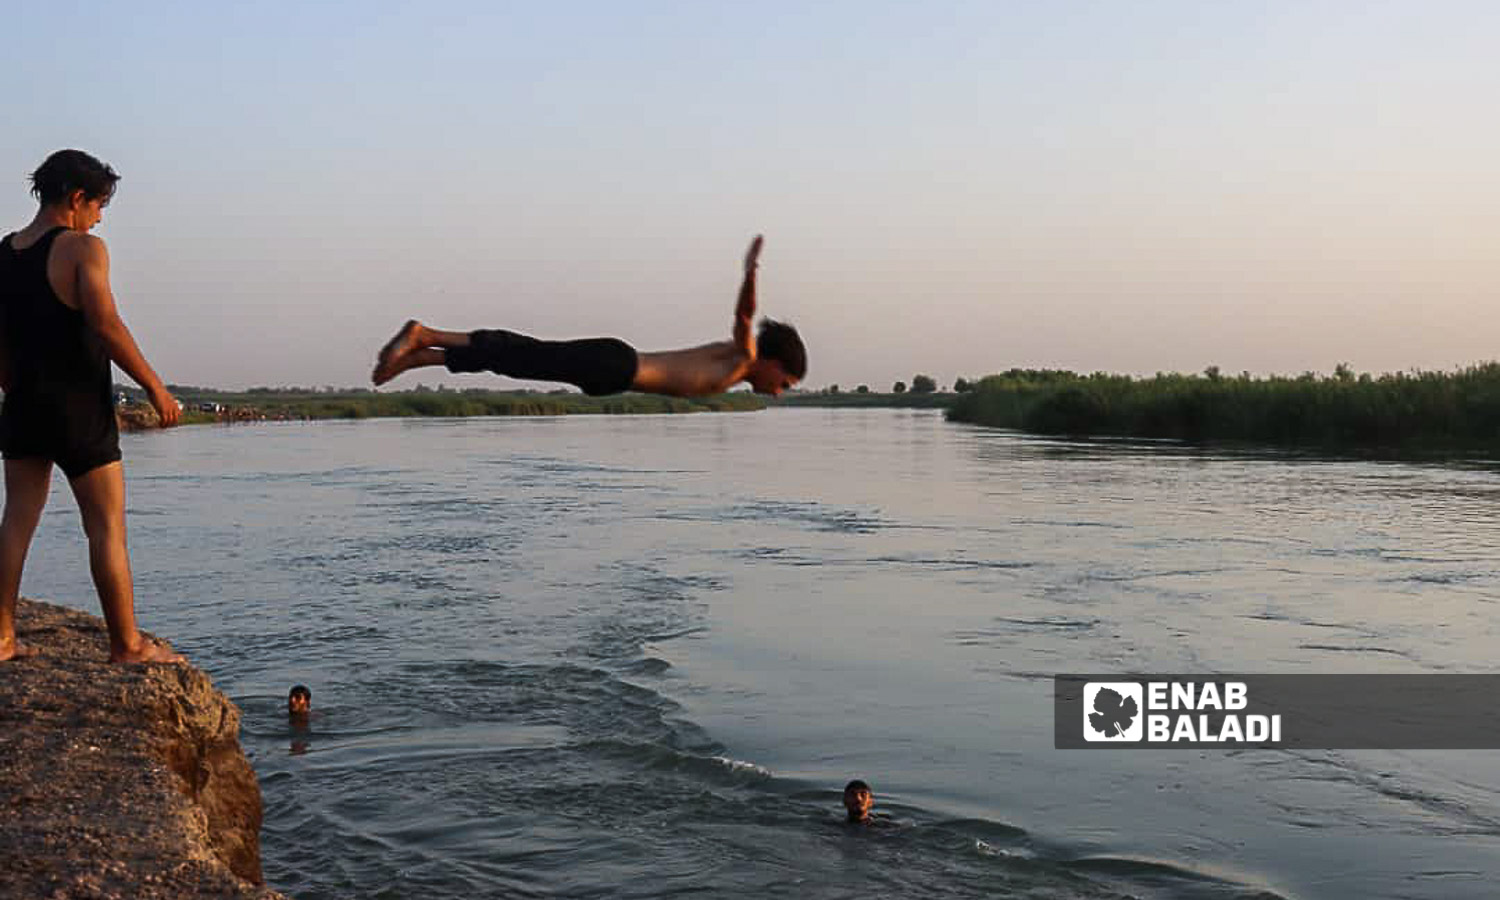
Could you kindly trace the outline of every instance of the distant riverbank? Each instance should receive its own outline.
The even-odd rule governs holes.
[[[1201,375],[1161,374],[1151,378],[1045,370],[1015,370],[981,379],[975,390],[958,396],[947,415],[951,421],[1019,429],[1043,434],[1124,436],[1169,439],[1242,441],[1289,446],[1415,450],[1500,450],[1500,363],[1490,362],[1451,372],[1417,372],[1376,375],[1356,374],[1341,365],[1328,377],[1309,373],[1294,377],[1224,376],[1212,367]]]
[[[634,393],[595,398],[572,392],[554,392],[422,389],[382,393],[365,389],[255,389],[239,392],[173,385],[168,388],[184,406],[184,424],[410,417],[535,416],[582,414],[648,414],[760,410],[766,405],[759,397],[746,393],[724,394],[706,398],[686,399]],[[139,391],[122,387],[121,423],[126,427],[151,427],[157,419]]]
[[[948,392],[905,392],[901,393],[881,392],[835,392],[822,391],[788,394],[772,402],[776,405],[796,407],[873,408],[945,408],[952,405],[960,394]]]
[[[1267,376],[1225,376],[1213,367],[1198,375],[1162,374],[1147,378],[1101,373],[1085,375],[1063,370],[1013,370],[981,379],[963,392],[799,392],[771,400],[744,391],[691,400],[633,393],[594,398],[568,390],[552,392],[426,389],[386,392],[362,389],[258,388],[240,392],[180,386],[170,388],[185,407],[185,423],[408,417],[538,416],[582,414],[645,414],[762,410],[769,405],[795,407],[946,409],[950,421],[1060,435],[1162,438],[1194,442],[1210,440],[1380,451],[1500,451],[1500,362],[1489,362],[1450,372],[1358,374],[1341,365],[1331,375]],[[122,388],[121,424],[126,427],[153,427],[156,417],[137,390]]]

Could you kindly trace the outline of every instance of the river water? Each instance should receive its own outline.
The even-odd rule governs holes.
[[[928,411],[780,409],[748,414],[387,421],[206,427],[125,436],[131,537],[142,622],[186,651],[244,711],[242,741],[260,776],[267,814],[261,842],[268,882],[296,897],[711,897],[1344,898],[1490,898],[1500,877],[1500,754],[1492,752],[1054,751],[1050,676],[1068,672],[1492,672],[1500,582],[1500,467],[1351,461],[1131,443],[1070,443],[950,424]],[[57,485],[28,563],[23,591],[97,613],[71,498]],[[852,830],[840,824],[839,790],[852,777],[868,780],[890,827]],[[287,725],[285,691],[298,681],[312,687],[315,716],[306,730]]]

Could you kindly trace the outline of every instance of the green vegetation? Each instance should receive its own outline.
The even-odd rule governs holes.
[[[376,392],[368,389],[254,388],[240,393],[172,384],[169,388],[185,408],[185,422],[203,422],[272,419],[356,419],[382,417],[448,417],[528,415],[679,413],[709,411],[748,411],[762,409],[766,405],[761,398],[744,392],[691,400],[633,393],[596,398],[568,391],[550,392],[428,389],[424,387],[398,392]],[[120,388],[135,403],[144,403],[144,397],[135,388]]]
[[[1331,377],[1308,373],[1295,377],[1225,377],[1213,366],[1202,375],[1161,374],[1143,379],[1100,373],[1086,376],[1058,370],[1014,370],[984,378],[958,397],[947,413],[950,420],[1051,434],[1130,436],[1198,441],[1211,439],[1305,446],[1420,449],[1454,447],[1500,449],[1500,363],[1491,362],[1452,372],[1419,372],[1356,376],[1346,365],[1339,365]]]
[[[876,408],[882,407],[903,408],[945,408],[954,401],[955,395],[947,393],[877,393],[869,391],[868,386],[862,385],[855,392],[807,391],[783,395],[779,400],[773,401],[773,405],[799,407]]]

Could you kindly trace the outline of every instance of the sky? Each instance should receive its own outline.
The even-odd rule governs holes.
[[[1500,67],[1493,64],[1500,5],[1489,2],[819,2],[736,4],[678,2],[364,3],[46,3],[8,17],[0,155],[0,231],[21,228],[36,210],[25,177],[54,149],[77,146],[109,162],[124,177],[97,233],[109,243],[119,307],[155,368],[171,383],[226,387],[365,384],[376,350],[407,317],[448,329],[507,328],[553,338],[617,335],[646,351],[728,338],[743,251],[753,234],[765,233],[760,311],[798,326],[809,348],[808,385],[885,388],[920,371],[945,384],[1019,366],[1146,374],[1218,367],[1227,372],[1444,369],[1500,358]],[[513,381],[438,373],[394,382],[503,387]]]

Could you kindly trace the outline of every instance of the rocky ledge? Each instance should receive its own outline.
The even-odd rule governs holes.
[[[258,838],[262,812],[258,782],[238,742],[240,710],[214,688],[208,676],[191,666],[118,666],[108,663],[105,624],[95,616],[22,599],[17,617],[20,640],[42,651],[36,658],[0,663],[0,897],[94,900],[106,898],[283,898],[262,885]]]

